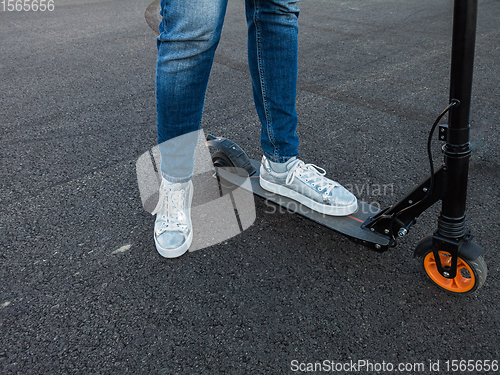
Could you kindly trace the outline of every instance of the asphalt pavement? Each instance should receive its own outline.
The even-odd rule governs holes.
[[[1,125],[0,218],[0,374],[288,374],[333,369],[332,362],[346,365],[337,373],[454,373],[469,374],[500,373],[500,344],[499,211],[500,155],[498,125],[500,117],[500,1],[480,0],[471,117],[472,152],[467,207],[467,222],[476,242],[483,246],[489,275],[483,287],[469,297],[446,294],[429,281],[412,251],[422,238],[436,229],[439,204],[431,208],[396,246],[381,255],[344,236],[255,198],[255,222],[241,233],[176,259],[164,259],[157,254],[152,237],[154,219],[142,206],[136,170],[136,161],[156,144],[155,77],[157,6],[148,0],[55,0],[53,11],[0,9],[0,121]],[[429,174],[426,150],[427,135],[436,117],[448,105],[453,1],[445,0],[305,0],[300,2],[299,89],[297,101],[301,158],[326,168],[329,176],[349,187],[360,199],[383,208],[395,202]],[[260,158],[258,119],[254,108],[247,65],[244,1],[231,0],[209,85],[203,121],[203,132],[233,139],[253,158]],[[459,369],[457,360],[475,360],[468,370]],[[436,164],[442,161],[437,140],[433,145]],[[367,367],[348,367],[363,362]]]

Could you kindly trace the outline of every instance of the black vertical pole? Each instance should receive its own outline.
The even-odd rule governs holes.
[[[450,100],[455,99],[459,101],[460,105],[452,107],[449,113],[447,142],[444,147],[445,161],[445,193],[442,200],[442,211],[438,221],[438,230],[441,235],[447,238],[454,239],[462,238],[466,232],[465,223],[466,197],[467,191],[468,169],[470,154],[469,133],[470,127],[469,122],[473,69],[477,11],[477,0],[455,0],[454,8],[450,90]]]
[[[442,198],[442,209],[438,219],[438,229],[433,236],[433,250],[438,270],[444,277],[451,278],[456,277],[458,256],[463,245],[470,242],[470,237],[467,233],[465,216],[469,161],[471,152],[470,143],[470,129],[469,120],[472,84],[474,53],[477,15],[477,0],[455,0],[454,7],[450,89],[450,102],[457,99],[460,104],[452,107],[449,112],[447,141],[443,148],[444,152],[444,174],[443,178],[444,192]],[[439,250],[447,252],[451,255],[451,266],[446,266],[441,265]]]

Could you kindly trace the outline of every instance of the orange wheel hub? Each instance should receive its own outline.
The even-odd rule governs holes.
[[[446,278],[440,274],[438,270],[434,253],[431,251],[425,256],[423,264],[428,275],[438,286],[455,293],[464,293],[470,291],[474,286],[476,281],[474,273],[469,265],[459,257],[457,261],[457,274],[455,278],[451,279]],[[449,253],[439,251],[442,266],[451,266],[451,256]]]

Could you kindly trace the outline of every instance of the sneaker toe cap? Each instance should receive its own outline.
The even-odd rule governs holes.
[[[162,249],[167,251],[170,250],[175,250],[183,246],[186,241],[185,235],[181,232],[172,231],[164,232],[156,238],[157,245]]]
[[[340,206],[349,206],[355,204],[357,201],[357,199],[354,194],[353,194],[342,186],[340,186],[335,189],[334,193],[331,198],[330,203],[330,204]]]

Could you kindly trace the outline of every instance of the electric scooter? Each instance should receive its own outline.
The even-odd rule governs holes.
[[[299,214],[320,224],[358,240],[379,252],[383,252],[396,245],[396,240],[405,236],[421,214],[438,201],[442,201],[442,208],[438,218],[437,229],[419,242],[413,256],[421,259],[425,272],[432,282],[449,293],[463,295],[473,293],[483,285],[487,276],[487,267],[483,257],[484,249],[473,241],[473,237],[467,228],[465,215],[469,160],[471,154],[469,121],[477,15],[477,0],[454,0],[450,92],[450,103],[437,118],[430,131],[427,146],[431,175],[398,202],[382,210],[363,202],[359,202],[359,208],[354,214],[342,217],[330,216],[313,211],[291,199],[265,191],[259,184],[259,161],[249,159],[243,150],[233,142],[221,137],[207,136],[207,145],[217,150],[211,156],[219,178],[251,190],[254,194]],[[444,163],[434,171],[431,149],[431,143],[437,127],[439,140],[443,142]],[[437,125],[448,112],[448,124]],[[251,184],[242,183],[249,176]],[[235,171],[245,171],[245,176]]]

